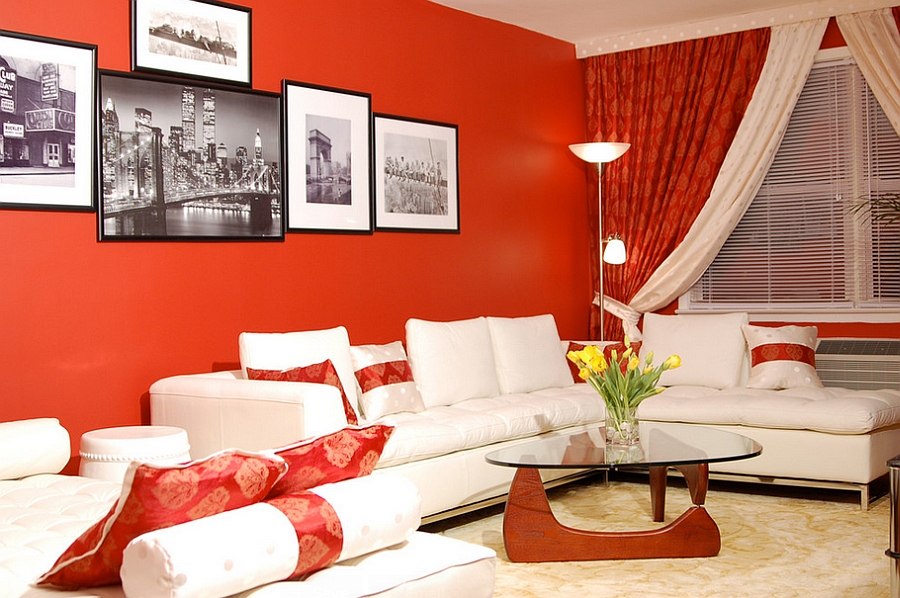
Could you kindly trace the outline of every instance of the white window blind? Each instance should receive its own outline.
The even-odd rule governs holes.
[[[900,225],[869,217],[869,209],[854,212],[853,205],[884,193],[900,193],[900,141],[865,82],[858,68],[848,60],[815,65],[793,112],[782,143],[756,197],[708,270],[681,301],[690,310],[745,310],[752,311],[897,309],[900,305]]]

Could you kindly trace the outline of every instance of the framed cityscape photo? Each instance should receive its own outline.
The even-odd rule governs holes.
[[[51,210],[89,211],[95,210],[96,94],[97,46],[5,31],[0,31],[0,208]]]
[[[287,231],[322,231],[372,233],[372,208],[371,144],[372,140],[371,95],[364,93],[317,86],[285,80],[282,91],[284,106],[286,183],[285,187]]]
[[[451,232],[459,232],[458,163],[458,130],[457,125],[385,115],[374,115],[375,141],[374,157],[375,165],[375,230],[401,230]]]
[[[132,0],[131,11],[132,70],[168,74],[182,74],[199,79],[251,86],[251,8],[210,0]]]
[[[99,235],[101,240],[124,239],[216,239],[283,240],[281,158],[281,99],[279,94],[199,84],[190,80],[183,81],[101,70],[99,79],[100,111],[100,185]]]

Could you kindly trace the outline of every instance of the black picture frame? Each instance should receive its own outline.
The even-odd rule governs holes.
[[[0,30],[0,209],[95,211],[96,95],[97,45]]]
[[[386,114],[374,114],[375,211],[375,231],[407,231],[460,233],[459,209],[458,125]]]
[[[100,134],[98,235],[101,240],[172,240],[181,239],[284,240],[281,130],[281,95],[274,93],[201,83],[197,81],[101,70],[99,75],[100,113]],[[216,122],[227,123],[217,128]]]
[[[131,68],[135,71],[188,77],[206,81],[250,87],[252,83],[252,10],[248,7],[212,0],[131,0]]]
[[[371,233],[373,225],[372,204],[373,194],[371,161],[372,135],[371,95],[367,93],[284,80],[282,84],[285,163],[286,228],[287,232],[328,232]]]

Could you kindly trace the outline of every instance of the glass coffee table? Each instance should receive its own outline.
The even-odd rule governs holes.
[[[485,458],[491,464],[517,468],[509,490],[503,521],[503,537],[508,558],[514,562],[529,562],[653,558],[705,557],[718,555],[721,545],[719,529],[704,507],[708,485],[709,463],[751,458],[761,453],[762,446],[747,437],[713,428],[664,423],[640,422],[641,444],[630,447],[606,446],[603,428],[535,440],[488,453]],[[676,468],[685,478],[693,504],[674,521],[660,528],[641,531],[585,531],[561,525],[552,513],[540,475],[541,469],[648,470],[653,522],[664,522],[666,480],[668,467]]]

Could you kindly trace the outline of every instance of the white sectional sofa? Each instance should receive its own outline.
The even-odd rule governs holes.
[[[150,387],[151,423],[186,428],[194,457],[232,446],[255,450],[286,444],[305,437],[323,434],[347,425],[339,391],[330,385],[246,379],[247,368],[282,370],[331,359],[361,423],[379,421],[395,427],[375,472],[399,472],[415,482],[422,496],[422,516],[426,522],[505,496],[515,470],[487,464],[483,455],[507,444],[601,425],[606,413],[596,393],[585,384],[575,384],[565,360],[554,318],[549,315],[520,318],[478,318],[449,322],[409,321],[406,326],[406,343],[412,376],[363,392],[354,372],[363,372],[370,360],[396,364],[406,362],[407,354],[400,343],[378,346],[351,347],[346,329],[265,334],[241,334],[240,342],[242,370],[169,377],[156,382]],[[547,482],[579,473],[569,469],[544,473]]]
[[[427,522],[504,496],[514,470],[486,464],[483,455],[511,443],[603,425],[605,413],[600,399],[588,385],[574,382],[564,355],[570,343],[560,340],[552,315],[517,318],[476,318],[451,322],[407,321],[404,353],[401,345],[352,347],[345,329],[268,335],[240,335],[242,370],[168,377],[154,383],[150,389],[152,423],[186,428],[196,455],[232,446],[254,449],[275,446],[347,425],[338,390],[319,384],[247,380],[247,366],[286,370],[330,358],[335,363],[353,406],[362,421],[382,421],[396,427],[375,472],[400,472],[414,481],[422,495],[422,514]],[[661,382],[669,388],[642,403],[638,416],[646,420],[721,427],[749,436],[764,445],[761,457],[717,465],[712,471],[747,481],[834,486],[859,490],[864,508],[869,502],[869,484],[887,473],[886,461],[900,452],[900,390],[856,391],[816,386],[815,370],[808,364],[778,358],[751,368],[751,349],[761,349],[746,342],[747,315],[661,316],[645,316],[642,356],[652,351],[661,359],[677,352],[682,358],[683,367],[666,372]],[[365,393],[352,374],[366,367],[365,356],[382,353],[382,362],[409,361],[411,375]],[[546,481],[574,473],[570,471],[544,471]],[[798,342],[773,344],[791,354]],[[809,347],[800,357],[810,359]]]
[[[11,598],[166,596],[171,598],[206,595],[269,598],[340,596],[490,596],[493,592],[495,557],[493,550],[434,534],[415,531],[419,524],[417,489],[405,478],[364,476],[324,485],[311,490],[332,505],[344,537],[337,562],[298,581],[283,581],[298,563],[299,532],[269,504],[258,503],[140,534],[124,547],[111,540],[105,547],[124,555],[120,584],[64,589],[34,584],[85,531],[124,513],[144,513],[141,509],[122,508],[129,487],[134,498],[135,463],[122,483],[58,474],[69,460],[69,435],[55,418],[0,422],[0,450],[5,455],[0,464],[0,596]],[[157,466],[177,476],[182,465]],[[134,525],[133,517],[122,515],[123,525]],[[165,496],[159,485],[150,492],[155,496]],[[92,569],[80,567],[81,575],[94,573]],[[117,503],[116,515],[107,515]],[[316,545],[304,543],[311,553]]]

